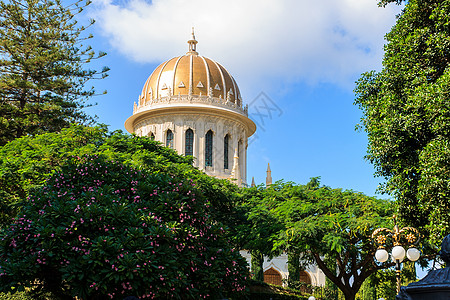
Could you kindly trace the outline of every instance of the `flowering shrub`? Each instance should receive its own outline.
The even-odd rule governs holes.
[[[58,132],[49,133],[33,136],[26,136],[15,140],[0,148],[0,227],[9,226],[11,219],[17,215],[16,207],[20,207],[34,188],[42,186],[55,170],[59,172],[72,156],[97,155],[108,158],[110,160],[124,162],[136,168],[158,173],[169,173],[177,177],[193,179],[211,204],[209,212],[212,217],[225,225],[228,236],[233,239],[237,234],[234,230],[243,221],[235,218],[234,209],[240,193],[238,187],[229,181],[209,176],[192,166],[193,158],[178,155],[175,150],[163,146],[158,142],[146,137],[125,134],[120,131],[109,132],[105,126],[87,127],[80,125],[73,125]]]
[[[58,298],[76,297],[83,299],[121,299],[129,295],[153,299],[192,299],[225,297],[243,290],[247,274],[246,263],[224,238],[220,224],[210,219],[208,202],[193,182],[160,173],[148,173],[134,169],[121,163],[108,161],[100,157],[88,157],[70,162],[48,180],[44,186],[32,192],[12,225],[2,230],[0,238],[0,288],[6,292],[12,287],[29,287],[36,292],[50,292]]]

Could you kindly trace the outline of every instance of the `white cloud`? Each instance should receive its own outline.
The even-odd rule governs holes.
[[[155,0],[151,2],[140,0],[131,0],[119,3],[111,0],[95,0],[95,19],[113,46],[133,60],[158,63],[182,54],[186,51],[191,28],[194,25],[196,37],[199,42],[197,49],[201,55],[212,58],[222,64],[233,74],[239,74],[238,79],[246,78],[247,83],[281,79],[288,81],[327,82],[347,85],[349,80],[360,73],[380,66],[383,51],[384,35],[395,22],[395,15],[399,12],[399,8],[393,5],[383,8],[377,8],[377,0],[225,0]]]

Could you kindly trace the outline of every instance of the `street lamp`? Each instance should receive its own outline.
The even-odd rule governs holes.
[[[420,258],[420,252],[416,247],[420,240],[420,235],[417,229],[410,227],[406,227],[399,229],[398,225],[395,223],[393,230],[385,228],[377,228],[372,234],[372,238],[378,246],[375,257],[379,262],[384,263],[389,259],[389,254],[386,249],[388,240],[389,237],[392,241],[391,256],[396,265],[397,295],[400,291],[401,281],[400,275],[401,271],[401,263],[406,256],[409,260],[415,262]],[[402,245],[407,244],[408,249],[407,252]],[[408,243],[403,243],[405,238]]]

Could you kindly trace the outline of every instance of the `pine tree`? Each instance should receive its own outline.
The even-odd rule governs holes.
[[[93,24],[93,20],[86,27],[78,25],[76,18],[90,2],[77,1],[67,5],[58,0],[0,0],[0,145],[22,136],[57,131],[75,122],[83,124],[93,122],[94,118],[83,112],[83,108],[88,107],[87,100],[96,93],[93,88],[85,89],[85,85],[88,80],[107,77],[107,67],[100,71],[85,69],[85,65],[94,59],[102,57],[105,53],[95,53],[90,46],[83,44],[93,35],[85,36],[84,31]]]

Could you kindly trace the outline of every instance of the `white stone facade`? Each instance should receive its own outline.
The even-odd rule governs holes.
[[[185,155],[186,132],[189,128],[194,132],[193,153],[195,166],[204,171],[209,175],[219,178],[226,179],[232,178],[232,172],[234,165],[234,158],[237,149],[238,165],[240,177],[235,179],[240,183],[246,184],[246,168],[248,139],[247,132],[245,125],[238,121],[228,118],[224,115],[220,116],[204,112],[190,113],[192,112],[178,113],[175,109],[165,113],[155,116],[150,115],[135,122],[134,131],[138,136],[150,136],[153,134],[156,140],[166,145],[167,130],[171,130],[174,136],[173,143],[173,149],[180,154]],[[213,133],[213,161],[212,166],[205,166],[205,135],[210,129]],[[225,159],[224,154],[224,139],[227,134],[229,138],[228,145],[228,168],[224,168],[224,163]]]
[[[288,268],[288,258],[286,253],[285,253],[272,259],[265,257],[263,265],[263,271],[265,272],[271,268],[279,272],[281,276],[283,281],[287,281],[289,275]],[[325,286],[325,280],[326,278],[324,273],[315,265],[309,264],[303,271],[307,273],[309,277],[311,284],[315,286]],[[251,263],[251,254],[247,251],[241,249],[240,253],[247,261],[250,269]]]

